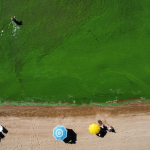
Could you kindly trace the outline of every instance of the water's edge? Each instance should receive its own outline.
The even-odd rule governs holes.
[[[81,104],[71,103],[67,102],[69,103],[52,103],[44,102],[45,103],[38,102],[40,103],[36,102],[15,102],[5,101],[0,103],[0,106],[7,105],[16,105],[20,106],[23,105],[38,106],[76,106],[80,107],[85,106],[97,105],[106,106],[111,106],[116,107],[118,106],[127,104],[132,103],[138,102],[145,103],[150,103],[150,99],[146,99],[140,98],[142,99],[136,99],[128,100],[130,99],[125,100],[121,100],[119,101],[115,100],[110,102],[102,103],[96,103],[92,102],[89,104],[85,103]]]

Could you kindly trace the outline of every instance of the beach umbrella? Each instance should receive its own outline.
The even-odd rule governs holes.
[[[3,130],[3,128],[0,124],[0,132],[4,131]]]
[[[89,130],[92,134],[96,134],[99,133],[100,129],[100,127],[96,124],[92,124],[89,126]]]
[[[53,136],[54,136],[56,140],[60,140],[63,141],[67,136],[67,132],[68,132],[64,126],[61,126],[59,125],[53,129]]]

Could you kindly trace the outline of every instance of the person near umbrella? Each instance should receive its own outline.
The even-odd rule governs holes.
[[[112,126],[108,125],[107,126],[107,130],[110,132],[115,132],[114,128]]]
[[[98,120],[99,127],[102,129],[105,129],[105,131],[107,127],[103,125],[102,121],[100,120]]]
[[[98,120],[98,123],[101,130],[100,131],[97,135],[101,137],[102,135],[102,137],[106,134],[107,130],[106,132],[107,128],[107,127],[103,125],[102,121],[100,120]]]
[[[99,127],[103,129],[105,127],[102,122],[101,120],[98,120]]]

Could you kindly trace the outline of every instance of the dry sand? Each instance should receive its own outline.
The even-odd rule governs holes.
[[[34,106],[10,106],[6,105],[0,107],[0,124],[4,126],[8,131],[4,139],[1,139],[0,146],[0,150],[59,150],[57,149],[66,150],[95,150],[99,149],[108,150],[150,150],[150,132],[149,128],[150,120],[150,104],[136,103],[126,105],[117,107],[104,107],[100,106],[80,107],[67,106],[61,107]],[[72,129],[76,132],[77,136],[77,140],[76,144],[67,144],[62,141],[56,141],[53,135],[53,129],[58,125],[63,125],[67,128]],[[114,127],[117,133],[112,133],[108,132],[104,138],[98,137],[90,133],[88,129],[89,125],[93,123],[97,123],[100,118],[104,124],[108,123]]]

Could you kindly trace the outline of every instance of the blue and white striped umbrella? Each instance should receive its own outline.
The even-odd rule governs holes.
[[[58,125],[57,127],[53,129],[53,136],[54,136],[56,140],[59,140],[63,141],[67,136],[67,132],[68,132],[64,126],[62,126]]]

